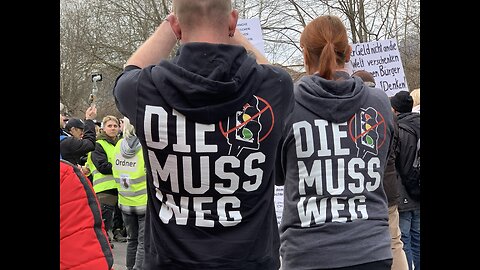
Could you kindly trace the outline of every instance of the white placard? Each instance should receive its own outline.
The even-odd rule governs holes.
[[[393,96],[398,92],[403,90],[408,91],[408,87],[396,39],[388,39],[363,43],[351,44],[352,50],[350,61],[350,67],[353,72],[360,70],[365,70],[372,73],[375,79],[376,87],[384,90],[387,96]]]
[[[251,42],[254,47],[262,53],[262,55],[265,55],[264,48],[264,43],[260,22],[258,18],[251,18],[249,19],[238,19],[237,24],[237,29]]]

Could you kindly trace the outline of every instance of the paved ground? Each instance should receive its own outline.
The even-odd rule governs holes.
[[[113,247],[112,252],[114,256],[114,261],[113,270],[126,270],[126,259],[125,261],[126,255],[126,248],[127,244],[126,242],[122,243],[114,241],[111,242],[114,244],[114,249]]]

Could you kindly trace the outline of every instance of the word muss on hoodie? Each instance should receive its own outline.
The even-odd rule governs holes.
[[[175,58],[142,69],[128,65],[117,80],[114,93],[119,111],[130,119],[136,130],[144,151],[147,174],[148,199],[145,234],[146,269],[169,267],[176,269],[279,269],[279,236],[274,203],[275,159],[281,144],[283,126],[294,105],[292,80],[285,70],[268,65],[258,65],[243,47],[223,44],[189,43],[180,46]]]

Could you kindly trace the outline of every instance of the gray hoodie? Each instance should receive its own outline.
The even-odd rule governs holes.
[[[347,73],[337,73],[339,80],[326,80],[316,75],[302,77],[297,83],[294,90],[296,103],[294,111],[286,125],[284,133],[286,137],[277,164],[277,184],[284,184],[284,206],[282,222],[280,222],[282,269],[318,269],[343,267],[383,260],[391,258],[387,201],[382,182],[393,132],[392,113],[387,95],[381,90],[366,87],[360,78],[350,78]]]

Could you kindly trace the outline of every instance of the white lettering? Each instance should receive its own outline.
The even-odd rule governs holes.
[[[186,145],[186,119],[184,115],[175,110],[173,110],[172,114],[177,117],[176,118],[176,133],[177,143],[173,145],[173,150],[177,152],[181,152],[188,153],[191,151],[190,145]]]
[[[299,170],[299,195],[306,195],[305,184],[309,187],[313,187],[314,182],[316,186],[316,190],[318,195],[323,195],[322,178],[321,174],[322,174],[321,160],[314,160],[310,173],[308,173],[308,169],[303,161],[299,161],[297,162]]]
[[[313,154],[314,148],[313,139],[313,135],[312,131],[311,126],[308,122],[304,121],[300,121],[302,122],[294,123],[293,126],[293,132],[295,140],[297,158],[304,158],[309,157]],[[306,149],[304,150],[303,151],[302,142],[302,130],[304,130],[305,138]]]
[[[207,152],[214,153],[218,151],[217,149],[217,145],[206,145],[205,142],[205,133],[208,132],[214,132],[215,130],[215,125],[213,124],[206,125],[204,124],[197,123],[195,124],[196,128],[195,131],[196,137],[195,135],[196,141],[196,152],[199,153],[203,153]]]
[[[177,156],[173,155],[168,156],[164,167],[161,166],[154,152],[150,150],[148,150],[149,161],[152,171],[153,183],[156,188],[159,188],[159,182],[158,177],[159,175],[161,180],[166,182],[170,176],[171,189],[173,192],[179,193],[178,177],[177,162]]]
[[[144,133],[147,145],[149,147],[157,149],[164,149],[168,145],[167,122],[168,113],[161,107],[147,105],[145,109],[144,128]],[[152,115],[158,115],[158,130],[159,140],[157,141],[154,140],[152,134]],[[154,133],[157,134],[157,132]]]
[[[318,128],[318,132],[324,136],[319,136],[320,145],[320,149],[316,152],[319,157],[326,156],[331,156],[331,150],[329,149],[328,148],[326,132],[326,126],[328,126],[328,121],[321,119],[313,121]],[[313,134],[311,140],[313,141]]]
[[[240,168],[240,161],[234,156],[221,156],[215,163],[215,173],[219,178],[223,179],[230,180],[230,185],[219,183],[215,183],[215,190],[221,194],[233,194],[239,187],[239,176],[232,172],[225,172],[225,164],[230,164],[232,168]]]
[[[345,122],[343,123],[334,123],[332,124],[332,128],[334,143],[334,155],[336,156],[345,155],[349,155],[350,153],[350,149],[348,148],[341,148],[341,138],[347,138],[348,134],[345,130],[341,131],[340,127],[347,129],[347,123]]]
[[[378,170],[380,167],[380,160],[378,157],[374,157],[369,160],[367,165],[368,167],[368,174],[374,181],[374,183],[367,183],[365,188],[369,191],[373,191],[377,189],[380,185],[381,181],[381,176],[379,171]]]
[[[203,194],[208,191],[210,185],[209,180],[210,182],[209,156],[200,156],[200,187],[197,188],[193,186],[192,165],[192,157],[183,156],[183,177],[185,190],[191,194]]]
[[[236,197],[230,196],[226,197],[223,197],[218,200],[217,205],[218,209],[217,209],[219,217],[219,223],[226,227],[234,226],[241,222],[242,218],[240,211],[229,211],[227,217],[226,206],[227,204],[231,204],[234,209],[239,209],[241,204],[240,200]],[[228,220],[228,217],[232,218],[234,220]]]
[[[250,192],[258,189],[262,182],[263,176],[263,170],[260,168],[253,168],[253,163],[256,159],[258,163],[264,163],[265,161],[265,155],[261,152],[255,152],[247,156],[244,163],[245,168],[244,169],[246,175],[251,176],[256,176],[254,181],[247,181],[243,182],[243,187],[245,191]]]
[[[365,162],[360,158],[354,158],[349,161],[348,166],[348,175],[354,180],[358,180],[358,184],[354,183],[350,183],[348,184],[348,188],[352,193],[357,194],[361,194],[364,190],[364,177],[362,173],[356,172],[355,167],[358,166],[358,168],[363,169],[365,168]]]
[[[212,220],[206,220],[205,218],[205,214],[207,214],[211,215],[211,210],[207,210],[203,209],[202,205],[205,203],[212,203],[214,198],[210,197],[194,197],[193,200],[193,209],[194,207],[196,217],[195,221],[195,225],[199,227],[214,227],[214,221]]]

